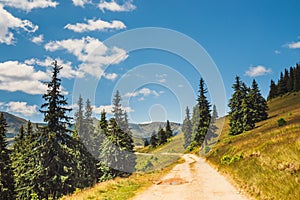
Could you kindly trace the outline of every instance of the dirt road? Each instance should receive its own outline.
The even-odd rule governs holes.
[[[188,199],[195,200],[219,200],[246,200],[249,199],[239,193],[227,180],[208,164],[202,159],[194,155],[190,154],[187,154],[182,157],[186,160],[184,163],[176,165],[169,174],[168,174],[158,183],[152,186],[144,192],[136,196],[135,200],[190,200]]]

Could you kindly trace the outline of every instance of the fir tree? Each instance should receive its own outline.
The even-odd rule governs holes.
[[[184,140],[185,140],[184,144],[184,148],[186,148],[191,144],[192,140],[192,123],[190,117],[190,112],[188,107],[186,107],[186,116],[183,122],[182,129],[182,130],[184,134]]]
[[[166,125],[165,129],[165,133],[167,138],[171,138],[173,136],[173,132],[171,128],[169,120],[168,119]]]
[[[166,143],[167,141],[167,137],[166,133],[163,129],[163,128],[160,127],[158,133],[158,144],[161,145]]]
[[[201,77],[199,87],[199,95],[197,100],[198,112],[199,113],[198,120],[197,129],[194,134],[193,137],[193,141],[197,142],[198,145],[202,145],[202,144],[204,141],[205,135],[207,134],[211,118],[210,109],[210,105],[208,101],[206,96],[207,90],[205,87],[205,84],[203,79]]]
[[[119,126],[122,126],[123,114],[123,112],[121,102],[121,97],[119,91],[117,90],[114,96],[113,103],[113,108],[112,110],[113,116],[116,122]]]
[[[217,110],[216,105],[213,105],[212,115],[211,120],[214,124],[219,116],[218,115],[218,114]]]
[[[7,124],[5,119],[3,113],[0,113],[0,199],[7,200],[14,200],[15,198],[14,183],[14,177],[10,155],[10,153],[8,149],[7,150],[6,134]]]
[[[83,104],[83,100],[80,94],[78,101],[77,102],[78,106],[78,110],[76,112],[74,116],[75,116],[75,120],[76,134],[77,135],[80,137],[82,137],[84,133],[84,119]]]
[[[270,87],[269,95],[268,96],[268,100],[272,99],[278,96],[277,87],[277,86],[273,80],[271,80]]]
[[[153,131],[153,132],[150,139],[150,143],[153,148],[155,148],[158,144],[158,139],[157,139],[155,131]]]
[[[111,118],[107,130],[107,136],[104,141],[102,146],[99,158],[100,162],[98,165],[101,166],[101,169],[106,166],[106,170],[104,172],[102,179],[103,180],[109,179],[114,177],[133,172],[135,170],[136,158],[134,154],[133,145],[133,141],[130,135],[126,134],[123,130],[120,129],[114,118]]]
[[[300,64],[296,64],[296,66],[294,72],[294,91],[300,91]]]
[[[229,134],[232,135],[236,135],[242,133],[244,130],[244,119],[243,105],[241,105],[246,103],[242,100],[245,99],[246,95],[243,90],[242,87],[242,82],[238,76],[236,76],[235,81],[235,82],[232,87],[234,90],[234,92],[230,100],[228,105],[230,109],[229,114],[229,118],[230,122],[229,123],[230,127]]]
[[[268,110],[267,102],[266,101],[262,96],[259,89],[258,85],[255,80],[253,80],[252,85],[250,91],[248,95],[250,99],[249,99],[251,106],[252,111],[253,109],[253,114],[252,119],[254,123],[259,122],[263,120],[266,120],[268,116],[267,110]]]
[[[66,112],[70,112],[72,110],[68,108],[66,108],[67,102],[67,101],[61,93],[61,79],[58,78],[58,75],[62,67],[57,64],[57,60],[52,63],[53,65],[53,70],[52,77],[51,81],[46,83],[49,89],[48,89],[47,93],[43,95],[45,102],[46,103],[42,104],[41,108],[46,110],[40,110],[44,115],[44,121],[47,122],[47,127],[49,131],[50,132],[54,132],[58,134],[63,134],[67,132],[68,132],[67,127],[69,125],[70,125],[69,121],[71,118],[66,115]]]

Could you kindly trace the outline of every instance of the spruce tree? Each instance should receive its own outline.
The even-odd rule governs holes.
[[[294,69],[295,68],[291,67],[290,68],[287,84],[287,91],[289,92],[293,92],[294,90]]]
[[[160,127],[158,133],[158,144],[161,145],[166,143],[167,141],[167,137],[166,133],[163,129],[163,128]]]
[[[166,136],[167,138],[171,138],[173,136],[173,132],[171,128],[169,120],[168,119],[166,125],[165,130]]]
[[[69,122],[71,118],[67,116],[66,113],[71,111],[71,109],[67,108],[66,107],[68,103],[64,96],[60,93],[62,93],[61,88],[61,79],[57,77],[59,73],[62,68],[62,67],[57,64],[57,60],[52,63],[53,65],[53,69],[52,78],[50,82],[46,82],[46,83],[48,87],[47,93],[43,95],[43,97],[45,101],[46,102],[42,104],[40,112],[44,114],[44,121],[47,122],[47,127],[49,131],[50,132],[54,132],[61,135],[67,132],[68,132],[67,126],[71,124]],[[44,109],[46,110],[41,110]]]
[[[261,94],[257,83],[254,78],[252,85],[248,95],[250,99],[249,99],[251,106],[252,111],[253,109],[253,114],[252,119],[254,123],[262,121],[267,119],[268,115],[267,111],[268,109],[267,103],[265,99],[263,98]]]
[[[212,115],[211,120],[212,123],[215,123],[218,117],[219,117],[218,114],[217,110],[216,105],[213,105]]]
[[[197,128],[193,136],[193,141],[197,142],[198,145],[202,145],[202,144],[204,141],[205,135],[207,134],[210,123],[211,117],[210,109],[210,105],[208,101],[206,96],[207,90],[205,87],[205,84],[203,79],[201,77],[199,87],[199,95],[197,99],[198,113],[199,114],[197,117],[198,119],[197,124]]]
[[[5,200],[14,200],[15,198],[14,177],[11,160],[10,156],[10,152],[7,148],[8,143],[6,141],[6,130],[8,126],[7,125],[6,121],[2,112],[0,114],[0,199]]]
[[[230,100],[228,105],[230,109],[229,114],[229,123],[230,127],[229,134],[232,135],[236,135],[242,133],[244,130],[244,115],[243,109],[242,111],[243,105],[241,105],[246,103],[242,100],[245,99],[246,94],[244,94],[244,92],[242,88],[242,82],[238,76],[236,76],[235,81],[235,82],[232,87],[234,91],[234,92]]]
[[[78,101],[77,102],[78,106],[78,110],[76,112],[74,116],[75,116],[75,120],[76,134],[80,137],[82,137],[84,132],[84,118],[83,103],[83,99],[80,94]]]
[[[49,89],[44,96],[45,102],[41,107],[46,110],[41,111],[45,116],[44,121],[48,123],[45,128],[41,129],[26,136],[24,140],[26,148],[23,148],[21,154],[22,156],[14,161],[16,182],[17,199],[31,199],[37,197],[41,199],[57,199],[63,195],[68,193],[72,193],[76,188],[90,187],[95,182],[97,174],[96,162],[80,141],[70,136],[67,129],[70,117],[66,116],[66,112],[71,110],[66,108],[67,102],[61,93],[60,82],[58,75],[61,69],[55,61],[53,64],[53,73],[52,80],[47,83]]]
[[[255,122],[254,118],[255,114],[255,110],[254,105],[250,96],[249,97],[250,92],[250,88],[247,87],[245,83],[242,82],[242,99],[241,110],[243,118],[242,119],[243,126],[243,131],[247,131],[253,129],[255,126]]]
[[[184,134],[184,148],[186,148],[191,144],[192,140],[192,123],[190,117],[190,112],[188,107],[186,107],[186,116],[183,122],[182,126],[182,130]]]
[[[105,170],[103,175],[102,180],[106,180],[114,177],[123,175],[124,174],[133,172],[135,170],[136,158],[133,148],[134,148],[133,141],[131,136],[120,129],[115,119],[111,118],[108,125],[107,132],[107,137],[105,138],[101,148],[100,156],[99,157],[100,163],[98,164],[102,169],[106,167],[107,170]]]
[[[277,86],[273,80],[272,81],[271,79],[270,88],[269,94],[267,99],[270,100],[278,96]]]
[[[121,102],[122,99],[121,98],[119,91],[117,90],[114,96],[113,103],[113,108],[112,110],[113,116],[116,122],[119,126],[122,126],[123,114],[123,112]]]
[[[279,95],[283,95],[287,93],[287,76],[286,78],[287,74],[285,69],[285,75],[283,75],[282,71],[280,74],[280,78],[278,82],[278,93]]]
[[[300,64],[296,64],[296,66],[294,72],[294,91],[298,92],[299,90],[300,92]]]
[[[150,139],[150,144],[154,149],[158,144],[158,139],[157,139],[155,131],[153,131],[153,132]]]

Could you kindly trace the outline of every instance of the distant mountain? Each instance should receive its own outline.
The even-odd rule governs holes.
[[[152,122],[150,123],[146,123],[140,124],[130,123],[129,126],[134,138],[136,145],[142,145],[143,143],[143,139],[149,139],[154,131],[157,134],[159,127],[165,128],[166,124],[166,122]],[[7,129],[7,135],[8,141],[12,141],[16,134],[18,134],[19,130],[22,125],[25,127],[28,121],[27,120],[6,112],[2,112],[7,122],[9,127]],[[181,132],[181,124],[177,123],[170,122],[171,128],[173,131],[173,135],[176,135]],[[93,122],[95,126],[98,124],[98,120],[94,118]],[[34,128],[35,126],[36,128],[36,123],[32,123]],[[46,124],[42,124],[38,123],[38,125],[42,126]],[[71,126],[72,129],[75,126]]]
[[[138,124],[130,123],[129,125],[130,129],[134,138],[135,144],[138,145],[143,145],[143,140],[146,139],[150,140],[149,139],[154,131],[157,134],[159,127],[161,127],[165,129],[166,123],[167,122],[153,122],[149,123]],[[171,128],[173,131],[173,135],[176,135],[180,133],[181,131],[181,124],[172,122],[170,122]]]
[[[5,118],[8,125],[7,132],[6,137],[7,135],[8,141],[12,141],[16,134],[18,134],[19,130],[22,125],[23,125],[25,129],[25,125],[26,126],[28,121],[27,120],[14,115],[6,112],[4,112],[0,111],[3,113],[4,117]],[[37,124],[41,126],[45,125],[44,124],[38,123],[32,123],[33,128],[35,128]]]

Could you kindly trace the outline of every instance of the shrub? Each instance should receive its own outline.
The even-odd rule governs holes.
[[[285,119],[281,118],[277,121],[277,123],[279,127],[282,126],[286,125],[286,123],[287,123]]]

